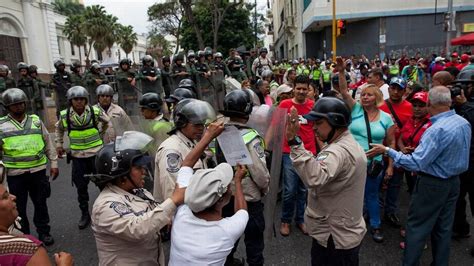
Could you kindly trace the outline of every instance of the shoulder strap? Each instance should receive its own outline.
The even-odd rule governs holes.
[[[400,120],[393,108],[393,107],[390,101],[388,99],[386,100],[385,101],[398,127],[399,128],[401,129],[403,126],[403,125]]]
[[[428,124],[429,119],[424,119],[423,121],[409,137],[408,139],[410,143],[412,143],[414,138],[421,129],[427,122]]]
[[[369,121],[367,112],[364,109],[364,115],[366,126],[368,141],[368,147],[370,151],[370,143],[372,143],[372,138],[371,134],[370,123]]]

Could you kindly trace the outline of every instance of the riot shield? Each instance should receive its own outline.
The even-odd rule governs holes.
[[[215,110],[218,110],[217,105],[216,96],[215,92],[216,92],[215,86],[212,82],[210,78],[202,74],[196,74],[196,85],[198,93],[198,99],[208,102]]]
[[[224,73],[222,70],[218,70],[214,72],[213,72],[210,79],[211,81],[211,85],[215,88],[216,110],[221,110],[224,108],[223,105],[224,98],[226,94],[225,86],[224,81],[225,83],[225,78]]]
[[[174,75],[172,74],[169,79],[170,79],[171,83],[170,90],[170,94],[173,94],[175,89],[176,89],[181,81],[181,80],[190,78],[190,77],[186,75],[180,76],[182,75]]]
[[[136,116],[140,114],[140,111],[138,103],[139,99],[139,87],[138,89],[133,86],[127,81],[123,81],[121,82],[117,82],[118,98],[118,105],[122,107],[129,116]],[[138,85],[141,82],[137,82]]]
[[[231,77],[229,77],[225,79],[224,84],[226,92],[226,94],[234,90],[237,90],[242,88],[240,83],[235,79]]]
[[[280,108],[270,107],[266,105],[262,105],[254,107],[247,125],[257,130],[265,140],[265,147],[267,158],[267,166],[270,171],[271,178],[270,183],[270,188],[268,193],[264,199],[264,206],[265,204],[264,215],[265,219],[270,226],[266,226],[264,236],[265,234],[265,241],[270,241],[275,230],[274,218],[277,201],[277,196],[281,186],[281,169],[282,151],[287,115],[287,110]]]

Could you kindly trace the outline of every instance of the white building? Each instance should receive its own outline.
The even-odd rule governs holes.
[[[81,57],[83,65],[85,65],[85,57],[83,47],[79,48],[70,44],[63,32],[66,17],[58,14],[54,12],[51,4],[51,0],[2,0],[0,3],[0,63],[5,64],[9,66],[13,74],[17,74],[16,67],[17,62],[24,62],[28,64],[34,64],[38,66],[38,71],[42,76],[54,73],[55,69],[53,63],[57,59],[64,59],[66,64],[70,64],[72,60],[79,60]],[[113,46],[110,52],[106,50],[100,56],[95,50],[90,53],[89,60],[96,59],[102,61],[118,63],[119,58],[125,58],[125,53],[116,45]],[[137,44],[129,55],[129,57],[134,63],[139,63],[141,58],[145,55],[147,45],[145,36],[139,34]]]

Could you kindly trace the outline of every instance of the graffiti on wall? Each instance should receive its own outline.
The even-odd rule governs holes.
[[[411,57],[409,56],[414,56],[418,54],[422,56],[423,57],[429,57],[433,54],[441,55],[442,56],[446,56],[446,49],[444,45],[440,45],[436,46],[430,46],[415,48],[413,48],[406,46],[402,48],[394,49],[389,50],[388,56],[398,58],[404,55]],[[451,50],[453,51],[457,51],[458,53],[462,53],[470,51],[470,50],[469,46],[453,46]]]

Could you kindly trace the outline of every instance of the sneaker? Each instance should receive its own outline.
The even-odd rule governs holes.
[[[382,232],[380,228],[373,228],[371,231],[372,236],[373,240],[377,243],[379,243],[383,242],[384,237],[383,236]]]
[[[281,235],[287,237],[285,236],[289,236],[290,232],[290,224],[288,223],[283,223],[282,221],[280,228],[280,233]]]
[[[49,234],[39,234],[39,237],[38,235],[39,240],[45,244],[46,246],[50,246],[54,244],[54,238]]]
[[[391,226],[395,228],[400,228],[401,224],[400,225],[400,220],[396,214],[392,213],[393,214],[386,214],[384,217],[384,221]]]

